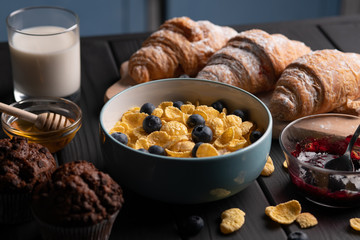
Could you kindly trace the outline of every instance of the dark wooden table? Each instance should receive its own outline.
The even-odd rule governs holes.
[[[360,239],[360,234],[349,227],[349,219],[353,217],[360,217],[360,209],[331,209],[318,206],[311,203],[298,194],[290,182],[289,176],[282,166],[284,158],[277,139],[273,139],[270,155],[274,161],[276,171],[269,177],[260,177],[245,190],[227,199],[210,203],[195,205],[173,205],[144,198],[131,192],[124,187],[125,204],[116,221],[110,239],[182,239],[177,230],[177,222],[183,217],[189,215],[199,215],[204,219],[205,225],[201,232],[190,239],[277,239],[286,239],[289,232],[301,230],[296,223],[287,226],[278,224],[270,220],[264,213],[265,206],[273,205],[293,199],[299,200],[302,205],[304,211],[313,213],[317,218],[319,223],[315,227],[303,230],[312,239]],[[99,113],[104,103],[103,99],[106,89],[119,79],[119,66],[131,56],[140,46],[149,33],[138,34],[81,38],[82,81],[80,106],[83,112],[83,126],[73,141],[64,149],[55,155],[60,163],[76,160],[86,160],[94,163],[98,168],[103,169],[103,163],[98,135]],[[343,51],[356,52],[360,53],[360,16],[352,16],[289,22],[234,26],[236,30],[241,31],[253,28],[259,28],[271,33],[281,33],[292,39],[303,41],[314,50],[329,48],[336,48]],[[0,101],[7,103],[14,102],[10,60],[7,43],[0,43]],[[240,230],[230,235],[222,235],[219,229],[220,217],[221,212],[232,207],[237,207],[246,212],[246,222]],[[31,222],[20,225],[0,225],[0,239],[41,239],[36,223]],[[0,137],[5,137],[4,133],[0,131]]]

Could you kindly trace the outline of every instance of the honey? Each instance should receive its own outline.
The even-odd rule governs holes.
[[[65,128],[59,130],[53,131],[47,131],[38,129],[35,125],[26,121],[20,119],[14,118],[10,124],[11,128],[4,129],[5,133],[10,137],[17,136],[25,137],[30,142],[38,143],[48,148],[51,153],[54,153],[64,148],[74,137],[79,128],[79,127],[75,126],[71,126],[71,129]],[[74,123],[75,119],[67,118],[72,123]]]

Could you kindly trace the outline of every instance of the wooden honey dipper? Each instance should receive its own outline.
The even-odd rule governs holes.
[[[0,111],[10,115],[13,116],[17,117],[22,120],[32,123],[39,129],[48,131],[49,130],[56,130],[64,128],[70,125],[71,125],[71,123],[68,118],[62,115],[54,113],[48,112],[42,113],[38,115],[18,108],[5,104],[0,102]]]

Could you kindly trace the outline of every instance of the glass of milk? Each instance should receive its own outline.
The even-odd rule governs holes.
[[[80,54],[79,25],[79,17],[73,12],[69,10],[57,7],[29,7],[14,11],[6,19],[8,34],[8,41],[10,50],[14,88],[14,96],[16,101],[34,97],[63,97],[75,101],[79,100],[80,96],[81,71]]]

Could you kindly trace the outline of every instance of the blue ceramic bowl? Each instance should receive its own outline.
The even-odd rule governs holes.
[[[103,107],[100,114],[100,135],[106,171],[122,185],[143,196],[166,202],[184,204],[203,203],[222,199],[234,195],[247,187],[259,176],[265,164],[270,151],[272,136],[272,117],[267,107],[255,96],[241,89],[222,83],[211,81],[195,79],[181,78],[177,79],[167,79],[148,82],[134,86],[123,91],[109,100]],[[254,143],[240,150],[222,156],[199,158],[177,158],[144,153],[119,143],[108,132],[127,110],[135,106],[140,106],[146,102],[150,102],[156,105],[164,101],[176,101],[178,100],[195,102],[199,100],[202,104],[210,105],[217,100],[223,100],[227,105],[229,112],[237,108],[249,110],[250,120],[254,122],[265,131],[262,137]]]

